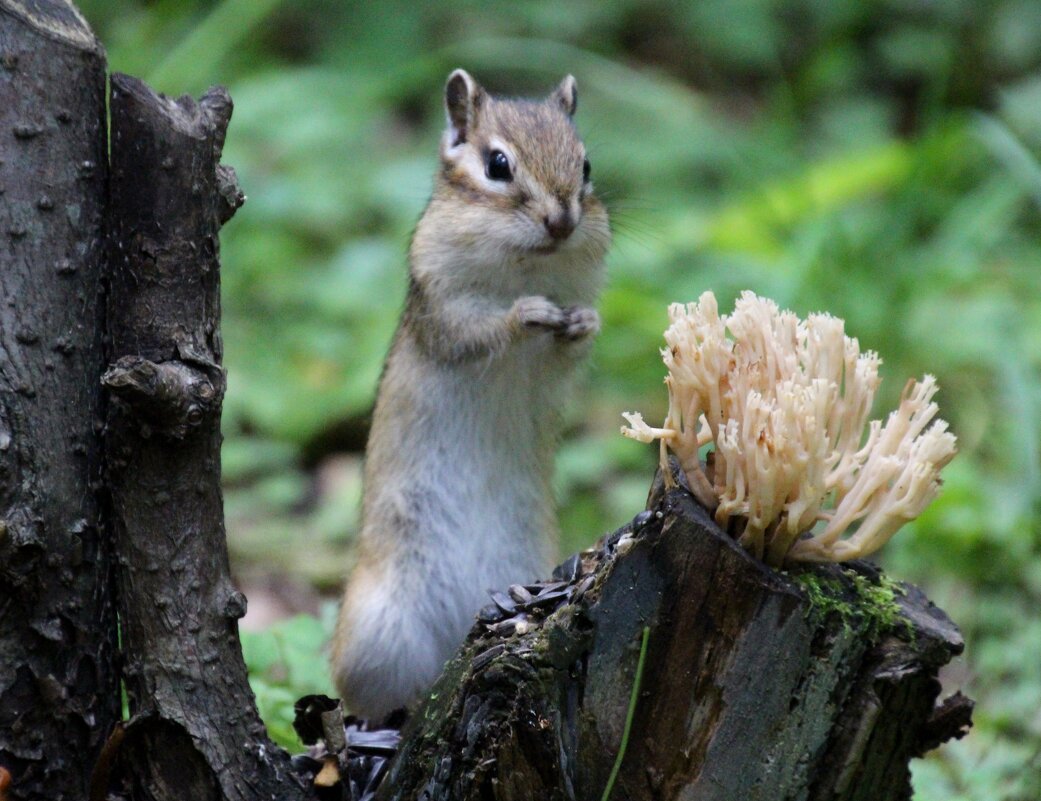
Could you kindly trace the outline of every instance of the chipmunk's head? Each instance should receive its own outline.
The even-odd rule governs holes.
[[[545,100],[517,100],[490,96],[465,70],[457,69],[449,76],[444,93],[448,124],[441,146],[442,171],[438,188],[446,197],[467,207],[460,233],[465,237],[479,237],[482,244],[512,253],[543,254],[582,250],[597,261],[605,254],[610,238],[606,210],[593,194],[590,161],[572,120],[577,104],[577,85],[569,74]]]

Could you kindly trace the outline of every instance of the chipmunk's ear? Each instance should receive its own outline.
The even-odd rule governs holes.
[[[551,99],[559,103],[567,115],[573,116],[577,107],[577,84],[575,78],[571,75],[567,75],[552,94]]]
[[[485,97],[485,91],[465,70],[457,69],[450,74],[445,87],[445,104],[450,134],[449,138],[451,147],[464,143],[476,125],[482,103]]]

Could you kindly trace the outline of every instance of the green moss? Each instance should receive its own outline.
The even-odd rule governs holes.
[[[807,619],[816,624],[822,624],[834,616],[838,617],[844,630],[865,637],[874,643],[882,634],[903,628],[909,635],[912,630],[910,622],[902,615],[897,596],[905,594],[903,588],[896,582],[883,574],[876,581],[849,568],[841,568],[840,575],[825,575],[811,568],[789,573],[805,592],[808,598]]]

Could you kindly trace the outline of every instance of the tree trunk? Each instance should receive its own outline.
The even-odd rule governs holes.
[[[303,799],[285,752],[270,743],[255,707],[239,645],[237,621],[245,613],[246,599],[230,582],[220,484],[220,412],[225,383],[219,327],[219,227],[243,201],[231,171],[218,164],[232,105],[224,89],[210,89],[197,103],[186,96],[175,101],[155,94],[139,80],[118,73],[111,78],[110,283],[108,313],[111,365],[103,380],[114,396],[108,419],[107,462],[115,542],[118,554],[124,676],[132,718],[122,736],[113,780],[131,799]]]
[[[59,0],[44,3],[0,0],[0,419],[0,787],[13,777],[12,798],[54,801],[85,798],[91,770],[107,735],[119,716],[118,678],[114,665],[116,623],[110,579],[111,555],[101,529],[95,490],[100,468],[99,418],[102,359],[99,324],[103,202],[106,177],[105,126],[105,62],[103,50],[73,6]]]
[[[798,799],[885,801],[910,798],[909,760],[966,728],[972,703],[960,696],[936,709],[937,670],[963,648],[955,626],[914,587],[893,585],[869,565],[817,567],[780,574],[746,555],[681,488],[663,494],[659,489],[648,512],[607,540],[601,551],[584,555],[584,570],[567,567],[569,587],[527,587],[484,611],[469,640],[403,734],[402,746],[378,795],[384,799],[600,799],[610,784],[615,798],[739,801]],[[573,600],[540,604],[540,599],[563,594]]]

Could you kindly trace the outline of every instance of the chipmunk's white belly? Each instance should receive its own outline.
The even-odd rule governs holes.
[[[473,624],[475,612],[490,601],[486,591],[547,576],[556,555],[556,526],[550,483],[558,407],[574,362],[561,350],[569,347],[546,333],[518,342],[493,360],[441,366],[429,359],[414,359],[415,349],[401,349],[389,361],[367,456],[362,548],[375,556],[360,564],[349,587],[339,628],[340,646],[336,666],[339,684],[351,687],[351,702],[371,714],[384,714],[428,687]]]
[[[545,334],[517,344],[493,361],[475,361],[460,371],[459,366],[432,374],[428,398],[441,431],[422,425],[421,440],[430,439],[421,463],[436,511],[429,519],[431,542],[455,552],[451,566],[461,586],[472,588],[469,606],[486,598],[484,590],[542,578],[556,554],[556,526],[551,493],[552,447],[566,378],[551,336]]]

